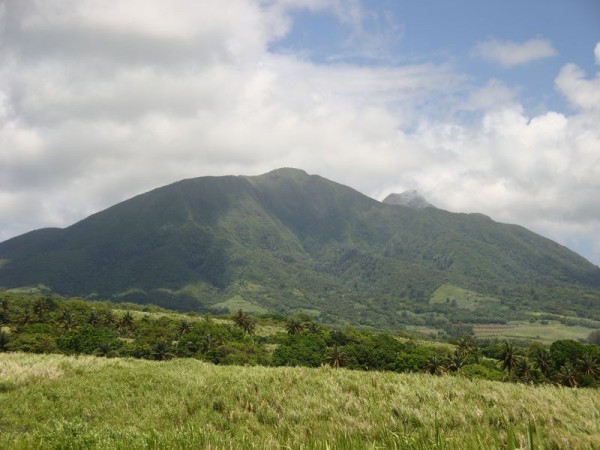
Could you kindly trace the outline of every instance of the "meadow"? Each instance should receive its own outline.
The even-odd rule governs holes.
[[[535,386],[468,379],[462,377],[320,368],[218,366],[193,359],[158,361],[88,356],[42,355],[3,352],[0,356],[0,449],[105,448],[139,449],[148,448],[389,448],[407,449],[564,448],[600,448],[600,391],[596,389],[573,389],[548,385]]]

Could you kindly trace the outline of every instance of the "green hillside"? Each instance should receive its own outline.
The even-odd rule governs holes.
[[[212,311],[234,310],[245,304],[244,310],[286,314],[307,313],[324,322],[351,323],[377,327],[425,325],[440,329],[456,322],[481,323],[528,319],[532,313],[552,314],[565,318],[600,320],[600,269],[569,250],[519,226],[500,224],[478,214],[456,214],[431,207],[419,209],[381,203],[345,186],[295,169],[280,169],[257,177],[205,177],[181,181],[132,198],[63,229],[42,229],[0,243],[0,287],[12,289],[41,287],[62,295],[151,303],[185,310]],[[480,302],[476,307],[461,300],[447,304],[433,294],[446,284],[496,301]]]

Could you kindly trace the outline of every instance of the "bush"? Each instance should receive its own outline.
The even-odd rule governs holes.
[[[56,351],[57,347],[55,338],[51,335],[43,333],[19,333],[12,336],[10,341],[6,346],[7,351],[15,351],[35,353],[52,353]]]
[[[68,354],[75,354],[79,353],[88,354],[93,354],[100,350],[104,354],[117,350],[123,344],[118,338],[117,332],[112,329],[103,327],[85,326],[58,339],[58,346],[60,350]]]
[[[278,347],[273,354],[273,365],[278,366],[300,366],[317,367],[325,362],[326,346],[325,341],[319,335],[301,333],[288,336],[285,342]]]

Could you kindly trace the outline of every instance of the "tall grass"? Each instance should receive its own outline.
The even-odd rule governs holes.
[[[52,355],[0,354],[0,448],[121,448],[126,449],[159,448],[374,448],[420,449],[517,448],[600,448],[600,391],[543,386],[536,387],[457,378],[420,375],[321,369],[217,366],[190,359],[181,359],[165,362]]]

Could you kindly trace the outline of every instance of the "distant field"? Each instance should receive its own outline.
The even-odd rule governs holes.
[[[2,353],[0,357],[0,449],[88,448],[92,449],[193,448],[372,448],[439,449],[522,448],[600,448],[600,391],[470,380],[457,377],[319,369],[216,366],[191,359],[156,362],[140,360]]]
[[[545,344],[550,344],[556,340],[567,339],[579,340],[580,339],[586,339],[592,330],[590,328],[578,326],[568,326],[556,321],[550,321],[545,325],[523,321],[517,321],[502,325],[478,325],[474,326],[475,337],[484,338],[513,339],[538,340]]]
[[[494,305],[496,307],[500,308],[500,301],[493,297],[487,296],[452,285],[448,284],[444,284],[434,291],[429,301],[433,304],[453,303],[456,307],[472,310],[477,309],[478,307]]]

